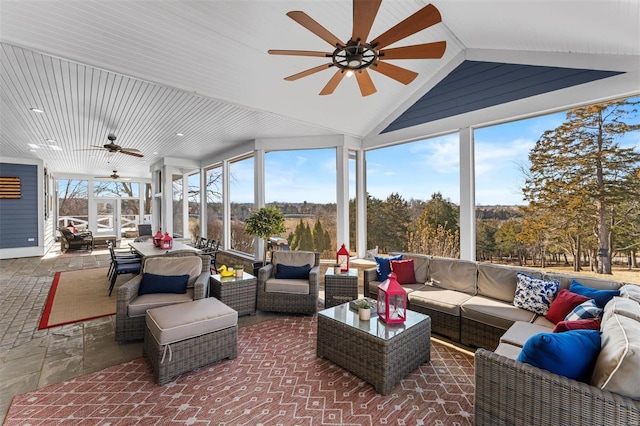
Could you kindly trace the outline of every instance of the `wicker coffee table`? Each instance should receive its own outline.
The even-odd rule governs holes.
[[[326,309],[318,313],[317,336],[317,355],[333,362],[373,385],[377,392],[383,395],[388,394],[397,383],[424,363],[430,361],[430,316],[407,310],[407,320],[402,325],[387,325],[376,317],[368,321],[360,321],[357,312],[349,308],[349,302],[338,306]]]
[[[256,315],[257,278],[247,272],[243,272],[243,278],[236,278],[235,276],[227,277],[223,277],[219,274],[211,275],[209,295],[218,299],[230,307],[238,312],[238,316],[247,315]]]
[[[353,300],[358,299],[358,269],[349,269],[348,272],[344,272],[339,274],[334,274],[333,268],[328,268],[324,278],[325,302],[325,308],[332,307]]]

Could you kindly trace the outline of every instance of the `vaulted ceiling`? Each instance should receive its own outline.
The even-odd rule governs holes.
[[[242,143],[255,139],[290,138],[304,141],[306,136],[343,135],[358,137],[366,149],[423,137],[567,108],[578,104],[640,94],[640,2],[624,0],[579,1],[483,0],[445,0],[432,2],[442,14],[442,22],[397,42],[394,47],[446,40],[447,50],[441,59],[388,61],[418,73],[418,77],[406,86],[381,74],[371,72],[377,93],[363,98],[354,79],[345,78],[332,95],[318,95],[334,73],[328,69],[292,82],[283,78],[328,62],[327,58],[268,55],[268,49],[285,49],[331,51],[327,43],[285,15],[291,10],[302,10],[346,43],[352,32],[352,0],[230,0],[224,1],[162,0],[0,0],[0,152],[3,158],[43,159],[53,173],[108,174],[115,168],[124,177],[148,177],[149,166],[163,156],[207,164]],[[383,0],[370,34],[375,37],[428,4],[425,0]],[[112,132],[122,147],[139,149],[145,158],[87,150],[93,145],[104,145]],[[44,113],[33,113],[30,108],[41,108]]]

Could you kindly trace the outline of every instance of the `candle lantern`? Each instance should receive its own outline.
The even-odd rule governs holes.
[[[161,240],[160,244],[160,248],[163,249],[171,249],[173,246],[173,240],[171,236],[169,236],[168,231]]]
[[[347,272],[349,269],[350,254],[348,250],[346,248],[344,244],[343,243],[341,247],[337,252],[336,263],[340,265],[340,271],[343,272]]]
[[[163,237],[163,235],[160,229],[159,229],[153,238],[153,243],[155,247],[160,247],[161,241]]]
[[[395,274],[393,272],[389,274],[388,279],[378,286],[378,315],[381,320],[388,324],[404,323],[406,316],[406,304],[407,296],[405,291],[398,282]]]

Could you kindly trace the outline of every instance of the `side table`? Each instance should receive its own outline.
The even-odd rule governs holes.
[[[333,268],[328,268],[324,278],[325,302],[325,308],[327,308],[339,305],[349,301],[358,299],[358,269],[350,269],[346,272],[334,275]]]
[[[238,316],[247,315],[256,315],[257,278],[247,272],[243,272],[243,278],[236,278],[235,276],[223,277],[219,274],[212,275],[210,281],[209,295],[218,299],[228,306],[237,311]]]

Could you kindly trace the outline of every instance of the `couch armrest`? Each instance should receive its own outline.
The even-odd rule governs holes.
[[[315,266],[310,270],[309,277],[309,294],[315,294],[317,297],[319,294],[319,288],[320,268],[319,266]]]
[[[264,291],[264,283],[273,275],[273,271],[274,265],[272,264],[267,264],[259,269],[258,272],[258,287],[263,289]]]
[[[476,425],[529,425],[572,424],[579,425],[628,424],[640,424],[640,401],[605,391],[593,386],[555,374],[483,349],[478,349],[475,354],[475,399],[474,408]]]
[[[119,287],[117,291],[116,317],[126,318],[128,315],[128,307],[130,303],[134,298],[138,296],[139,287],[142,279],[142,275],[137,275],[130,280]]]
[[[209,270],[205,271],[207,272],[203,272],[199,275],[194,283],[194,300],[203,299],[208,296],[209,285],[210,281],[211,274]]]

